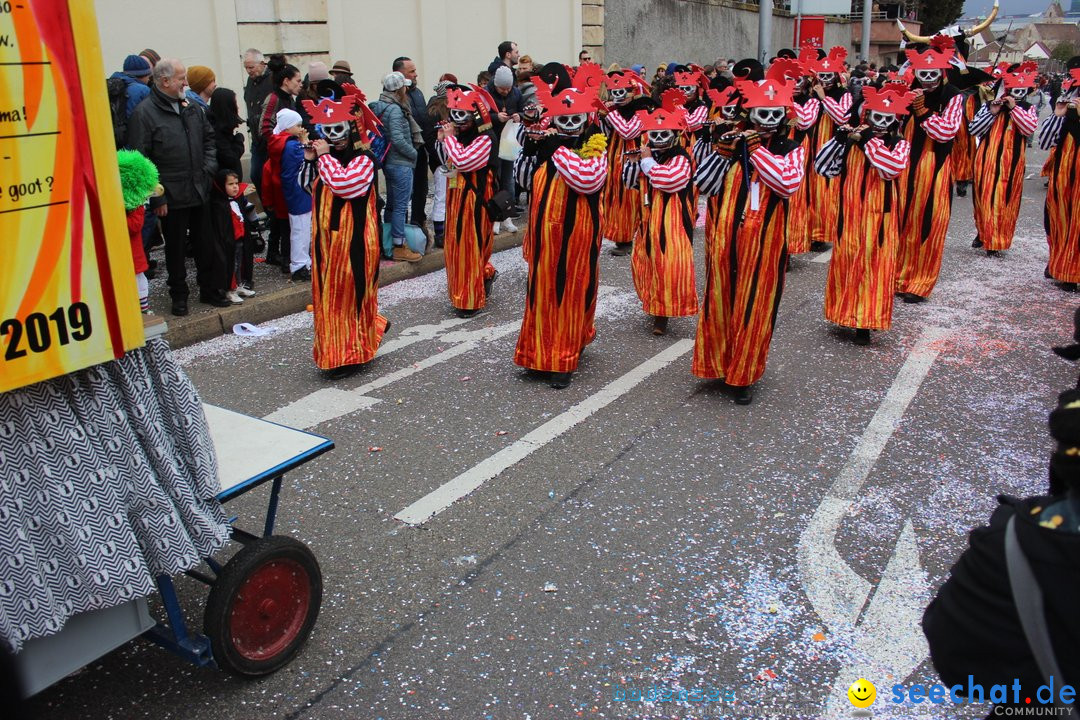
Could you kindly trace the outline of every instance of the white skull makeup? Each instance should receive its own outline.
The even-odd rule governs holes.
[[[624,88],[612,88],[610,91],[611,100],[617,105],[624,105],[630,99],[628,89]]]
[[[758,126],[762,130],[767,132],[777,129],[785,119],[787,110],[783,107],[756,107],[751,109],[749,115],[751,122]]]
[[[939,69],[916,69],[915,74],[916,78],[924,89],[935,89],[940,82],[942,77],[942,71]]]
[[[818,80],[826,87],[830,87],[836,83],[837,78],[837,74],[832,72],[823,72],[821,73],[817,73]]]
[[[679,85],[678,88],[689,100],[694,97],[697,91],[697,85]]]
[[[675,131],[667,129],[661,130],[652,130],[647,132],[649,146],[654,149],[663,149],[669,147],[674,144],[676,135]]]
[[[887,130],[896,121],[896,115],[892,113],[887,113],[871,110],[866,115],[865,120],[874,130],[882,132]]]
[[[579,135],[584,128],[588,115],[583,113],[568,115],[562,115],[554,117],[553,122],[560,132],[566,135]]]
[[[1012,88],[1007,91],[1009,95],[1018,101],[1021,101],[1026,99],[1031,89],[1026,87],[1019,87],[1017,88]]]
[[[738,106],[735,104],[730,105],[722,106],[721,111],[722,117],[727,120],[732,120],[736,119]]]
[[[344,122],[328,125],[320,125],[319,127],[323,135],[330,144],[337,145],[347,140],[350,133],[349,123]]]
[[[456,109],[449,109],[449,117],[452,123],[459,126],[467,125],[472,119],[472,113],[466,110]]]

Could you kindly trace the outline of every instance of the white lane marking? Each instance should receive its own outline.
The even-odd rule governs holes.
[[[365,397],[370,393],[478,348],[482,343],[495,341],[512,334],[520,328],[520,321],[466,331],[453,329],[472,319],[452,319],[443,321],[437,325],[421,325],[408,328],[393,340],[389,341],[379,350],[378,357],[422,341],[438,339],[453,346],[405,367],[382,376],[354,389],[322,388],[268,414],[262,419],[301,429],[306,429],[360,410],[367,409],[381,401],[376,398]],[[616,291],[615,287],[601,285],[598,295],[599,303]]]
[[[833,248],[831,247],[824,251],[823,251],[810,260],[811,262],[818,263],[828,263],[831,259],[833,252]]]
[[[812,517],[800,540],[797,555],[798,563],[807,595],[821,619],[833,629],[853,628],[870,592],[871,584],[853,571],[840,556],[834,545],[835,535],[848,508],[857,496],[939,353],[936,344],[951,333],[945,328],[927,328],[923,332],[844,467]]]
[[[693,348],[694,340],[684,338],[610,383],[600,390],[527,434],[509,446],[449,481],[395,515],[395,519],[413,526],[423,524],[504,471],[563,434],[630,391],[646,379],[686,354]]]

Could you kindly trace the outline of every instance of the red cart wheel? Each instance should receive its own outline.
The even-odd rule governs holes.
[[[220,668],[237,675],[251,677],[272,673],[290,661],[307,639],[317,619],[322,597],[322,575],[315,557],[305,545],[290,537],[269,536],[246,545],[224,567],[209,592],[204,620],[204,631],[210,640],[214,659]]]

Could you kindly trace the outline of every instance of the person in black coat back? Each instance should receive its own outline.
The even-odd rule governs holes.
[[[235,171],[239,177],[243,177],[241,159],[244,155],[245,145],[244,136],[235,131],[243,122],[238,113],[238,105],[236,93],[230,89],[218,87],[212,94],[210,101],[210,118],[215,134],[215,141],[219,170],[228,169]]]

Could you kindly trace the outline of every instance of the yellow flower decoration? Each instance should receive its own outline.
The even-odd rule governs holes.
[[[605,135],[601,133],[596,133],[589,138],[580,149],[576,151],[579,156],[584,159],[589,159],[603,155],[607,147],[607,139]]]

